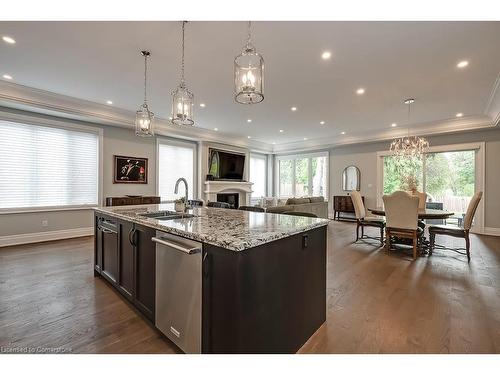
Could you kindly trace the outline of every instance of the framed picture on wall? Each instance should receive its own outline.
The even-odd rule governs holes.
[[[134,183],[147,184],[148,162],[148,158],[141,158],[124,156],[114,155],[114,183]]]

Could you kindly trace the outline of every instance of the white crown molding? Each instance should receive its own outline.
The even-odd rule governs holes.
[[[0,236],[0,247],[11,246],[23,244],[33,243],[57,240],[77,237],[90,236],[94,234],[94,227],[83,227],[81,228],[76,228],[72,229],[41,232],[20,234],[14,235]]]
[[[0,80],[0,106],[13,109],[38,113],[96,124],[114,126],[133,129],[135,119],[135,112],[47,91]],[[243,137],[233,136],[198,127],[188,127],[172,126],[168,120],[156,118],[156,132],[161,135],[196,141],[209,141],[228,144],[272,153],[272,145],[254,140],[249,140]]]
[[[385,131],[379,131],[365,132],[361,134],[356,134],[332,137],[280,144],[274,146],[273,151],[276,154],[292,152],[300,152],[337,147],[346,145],[386,141],[406,135],[408,130],[407,128],[389,129]],[[431,122],[413,125],[411,129],[411,135],[426,136],[445,134],[484,129],[495,127],[495,124],[489,116],[469,116],[462,118]]]
[[[495,125],[499,125],[500,119],[500,73],[499,73],[492,87],[492,89],[485,108],[484,114],[492,118]]]

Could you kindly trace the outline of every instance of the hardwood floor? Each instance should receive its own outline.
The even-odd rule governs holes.
[[[327,321],[301,349],[299,353],[500,353],[500,237],[472,236],[471,264],[467,263],[466,256],[443,250],[436,250],[433,256],[412,261],[410,253],[386,253],[374,239],[352,243],[355,238],[355,223],[332,222],[329,226],[327,297]],[[101,279],[93,277],[93,239],[89,237],[38,244],[0,248],[0,352],[10,348],[38,347],[47,352],[55,348],[74,353],[179,353],[178,349],[160,334],[132,307]],[[463,247],[462,243],[457,239],[438,237],[438,242]],[[377,229],[368,228],[366,232],[375,236]]]

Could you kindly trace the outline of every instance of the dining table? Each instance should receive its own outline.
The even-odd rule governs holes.
[[[445,220],[449,218],[454,215],[454,213],[446,210],[434,209],[425,208],[418,210],[418,218],[421,223],[423,223],[423,229],[425,229],[425,224],[423,220],[432,220]],[[422,255],[428,254],[429,250],[430,244],[428,240],[425,236],[425,230],[424,233],[422,243],[422,250],[421,248]],[[382,207],[377,207],[375,208],[367,208],[371,213],[378,216],[385,216],[385,209]],[[398,242],[405,243],[404,239],[398,239]]]

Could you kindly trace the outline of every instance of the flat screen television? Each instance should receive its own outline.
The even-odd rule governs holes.
[[[233,180],[242,181],[243,177],[245,161],[245,154],[235,153],[223,151],[215,149],[210,149],[209,154],[209,174],[212,175],[215,180]]]

